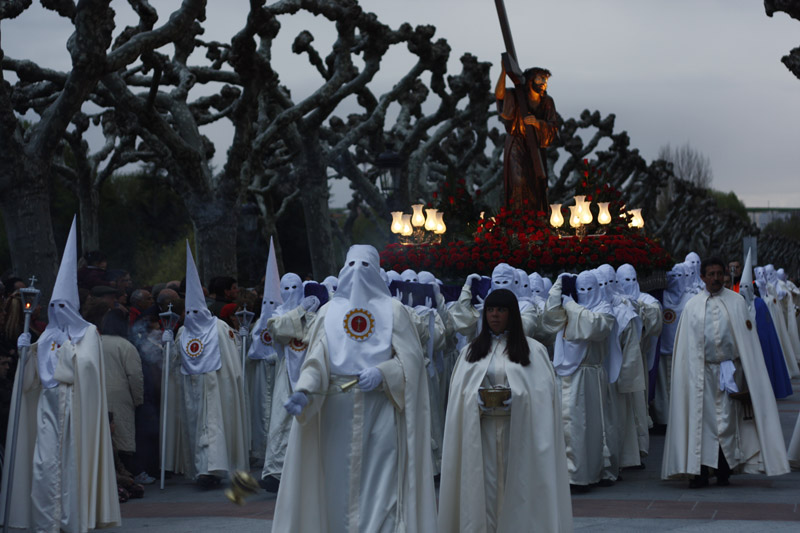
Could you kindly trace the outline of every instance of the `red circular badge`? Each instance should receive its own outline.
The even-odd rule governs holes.
[[[269,333],[266,329],[264,329],[260,337],[263,344],[268,346],[272,346],[272,339]]]
[[[234,334],[233,330],[229,330],[228,333],[230,338],[233,339],[234,339]]]
[[[752,330],[752,323],[749,319],[747,320],[746,321],[746,326],[748,330]]]
[[[676,318],[676,314],[673,310],[669,309],[665,309],[663,315],[664,322],[670,324],[674,322]]]
[[[296,352],[302,352],[306,350],[307,349],[307,345],[306,344],[302,342],[302,340],[294,338],[290,343],[289,345],[292,350]]]
[[[346,314],[343,325],[346,333],[351,338],[359,342],[367,340],[373,334],[375,327],[375,321],[373,315],[365,309],[359,308],[351,310]]]
[[[185,351],[190,357],[195,358],[201,354],[203,350],[203,344],[201,340],[197,339],[191,339],[186,345]]]

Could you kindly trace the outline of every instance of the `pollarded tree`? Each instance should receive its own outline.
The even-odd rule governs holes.
[[[201,12],[204,2],[200,0],[186,0],[180,10],[158,29],[152,26],[124,45],[110,51],[114,22],[114,13],[108,0],[85,0],[76,4],[70,1],[46,2],[44,6],[57,12],[74,26],[74,31],[67,44],[71,59],[71,70],[63,73],[44,68],[26,59],[6,57],[0,48],[0,159],[0,199],[11,252],[13,270],[20,275],[36,274],[46,292],[52,287],[58,265],[58,254],[55,245],[50,217],[50,180],[53,160],[75,115],[84,104],[100,78],[133,62],[142,54],[160,47],[181,36]],[[0,3],[0,23],[9,24],[31,5],[31,1],[17,0]],[[22,118],[30,110],[40,117],[28,128],[24,127]],[[9,81],[7,73],[13,73],[14,81]],[[147,4],[142,0],[133,4]]]

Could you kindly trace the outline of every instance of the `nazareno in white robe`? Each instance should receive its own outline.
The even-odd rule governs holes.
[[[704,389],[711,386],[714,395],[727,393],[719,391],[719,371],[708,373],[706,366],[705,358],[705,332],[706,304],[710,295],[706,290],[689,299],[681,315],[675,338],[669,414],[662,466],[662,479],[700,474],[704,426],[713,422],[704,418],[704,396],[711,392]],[[725,417],[733,417],[736,449],[730,458],[726,452],[726,458],[733,472],[762,473],[772,476],[790,472],[775,400],[755,327],[750,319],[744,299],[737,293],[724,288],[713,298],[719,298],[728,316],[735,346],[752,400],[754,419],[744,420],[742,407],[733,407],[734,413],[720,413]],[[716,376],[716,379],[705,379],[706,374]],[[712,450],[710,455],[716,456],[716,450]],[[716,402],[723,406],[729,402]]]
[[[21,381],[23,387],[13,486],[11,490],[10,527],[42,531],[84,532],[94,528],[115,526],[121,523],[107,406],[104,367],[100,339],[95,326],[89,325],[83,337],[74,345],[68,341],[57,349],[57,362],[54,377],[59,383],[56,387],[45,389],[41,386],[37,363],[38,343],[31,345],[24,374],[18,367],[14,385],[14,398]],[[8,490],[8,467],[3,470],[2,493]],[[15,405],[12,399],[9,426],[13,428]],[[10,449],[12,432],[8,431],[6,450]],[[4,510],[0,508],[0,522],[5,522]]]
[[[274,515],[272,532],[305,532],[326,533],[353,531],[375,533],[386,532],[428,533],[436,531],[436,510],[430,440],[429,398],[421,344],[408,311],[399,301],[391,300],[393,308],[392,358],[376,366],[383,374],[383,384],[371,392],[363,392],[357,386],[342,394],[337,386],[354,376],[331,376],[327,340],[324,324],[328,305],[321,308],[309,336],[309,348],[297,384],[297,390],[306,392],[310,403],[293,422]]]
[[[278,359],[274,371],[268,435],[266,443],[265,458],[262,474],[262,480],[269,476],[281,479],[292,419],[283,406],[293,392],[290,374],[290,367],[301,368],[307,350],[306,337],[317,315],[299,306],[285,313],[274,315],[268,319],[267,329],[272,336]],[[294,362],[290,365],[290,358],[294,358]]]
[[[505,338],[494,339],[489,354],[478,362],[470,363],[465,359],[468,346],[462,350],[454,369],[446,419],[439,507],[439,531],[443,533],[538,532],[572,531],[572,513],[558,384],[546,350],[539,342],[528,338],[531,364],[525,367],[509,361],[505,352]],[[478,405],[478,388],[485,385],[490,364],[504,363],[506,380],[512,391],[511,415],[497,416],[495,411],[483,416]]]
[[[167,448],[167,457],[182,457],[182,465],[175,465],[188,469],[182,472],[194,478],[200,475],[226,476],[236,470],[247,469],[249,465],[249,434],[247,426],[247,409],[243,386],[241,356],[233,330],[224,322],[217,318],[217,329],[221,366],[219,370],[193,375],[182,374],[182,398],[178,403],[181,410],[183,437],[178,439],[168,437],[167,444],[179,444],[184,448],[179,452]],[[183,327],[177,334],[176,345],[181,346]]]

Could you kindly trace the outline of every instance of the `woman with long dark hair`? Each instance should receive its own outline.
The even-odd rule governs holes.
[[[551,532],[572,530],[571,506],[561,412],[555,375],[546,350],[540,343],[524,335],[517,298],[510,290],[500,289],[490,292],[484,303],[480,333],[460,354],[453,373],[446,419],[439,507],[439,531],[444,532],[501,532],[534,531]],[[491,395],[499,395],[501,401],[492,403]]]

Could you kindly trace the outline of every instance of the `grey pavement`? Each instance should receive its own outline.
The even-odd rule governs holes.
[[[572,497],[575,530],[583,532],[718,532],[779,533],[800,530],[800,471],[781,476],[739,475],[731,477],[731,486],[689,489],[686,481],[663,481],[659,478],[664,436],[651,433],[651,451],[644,470],[623,470],[621,481],[610,487],[593,489],[588,493]],[[202,490],[180,477],[167,480],[165,491],[160,491],[157,484],[146,487],[145,498],[122,504],[123,525],[106,531],[162,533],[207,532],[230,530],[243,533],[271,531],[275,494],[262,492],[252,497],[241,507],[227,501],[222,488]],[[800,380],[792,380],[796,395],[777,401],[784,441],[788,443],[800,409]],[[254,476],[260,474],[259,469],[253,471]]]

